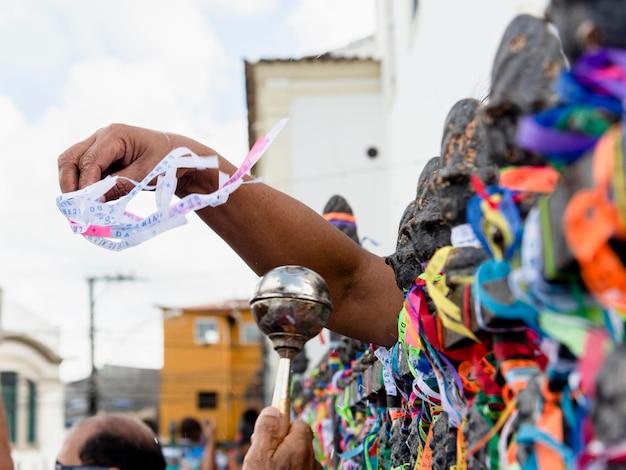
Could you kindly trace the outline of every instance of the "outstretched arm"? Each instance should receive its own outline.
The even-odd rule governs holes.
[[[221,236],[259,276],[275,267],[290,264],[302,265],[319,273],[329,285],[334,309],[328,328],[351,337],[384,345],[392,345],[396,338],[396,314],[401,309],[402,295],[396,285],[393,272],[383,259],[364,250],[302,203],[262,183],[244,185],[231,195],[227,204],[197,211],[202,220]],[[122,125],[113,125],[99,131],[89,138],[73,146],[59,157],[59,176],[62,191],[67,192],[84,187],[113,172],[140,181],[173,147],[186,146],[199,155],[215,155],[214,150],[186,137]],[[181,197],[190,193],[208,193],[216,188],[217,174],[210,170],[180,170],[177,195]],[[122,181],[106,196],[111,200],[127,193],[133,187]],[[235,171],[235,167],[220,156],[220,168],[231,175]]]

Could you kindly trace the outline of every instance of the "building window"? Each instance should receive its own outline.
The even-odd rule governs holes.
[[[198,318],[195,322],[195,339],[198,344],[218,344],[220,341],[220,337],[218,324],[215,318]]]
[[[17,386],[18,382],[17,377],[17,373],[13,372],[0,372],[0,387],[7,421],[7,425],[9,429],[9,436],[11,443],[15,443],[17,436]]]
[[[30,444],[35,444],[37,440],[37,386],[34,381],[28,380],[27,383],[27,403],[28,407],[27,412],[27,442]]]
[[[240,324],[240,344],[258,344],[261,338],[260,331],[258,327],[255,323],[248,322]]]
[[[198,392],[197,399],[197,405],[198,409],[217,409],[217,392]]]
[[[411,7],[412,7],[411,11],[412,17],[415,17],[417,13],[418,9],[419,0],[411,0]]]

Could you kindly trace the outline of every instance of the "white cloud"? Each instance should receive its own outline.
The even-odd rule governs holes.
[[[238,14],[246,15],[263,13],[271,10],[277,6],[278,2],[277,0],[210,0],[210,3],[215,4],[228,9]]]
[[[12,135],[24,125],[24,117],[9,97],[4,96],[0,96],[0,141],[1,141]]]
[[[298,42],[299,52],[304,54],[324,52],[331,49],[343,46],[350,42],[364,37],[374,33],[376,25],[375,4],[374,0],[300,0],[298,4],[289,15],[287,19],[287,25]]]
[[[199,303],[249,295],[255,277],[223,242],[192,215],[190,224],[123,253],[108,253],[72,235],[53,202],[59,190],[56,181],[56,156],[65,148],[110,122],[122,122],[187,134],[239,159],[246,145],[244,118],[223,123],[215,107],[217,93],[227,93],[228,77],[234,71],[236,59],[228,59],[208,25],[196,0],[179,0],[175,6],[163,0],[113,0],[85,2],[81,0],[20,0],[19,12],[12,11],[9,30],[0,31],[0,66],[14,71],[21,82],[15,92],[34,93],[43,84],[49,85],[39,113],[29,117],[12,96],[0,96],[0,215],[3,224],[0,233],[0,284],[12,301],[27,306],[63,328],[62,354],[71,358],[64,366],[65,378],[76,377],[87,372],[86,351],[87,306],[85,276],[94,274],[133,273],[146,280],[138,284],[102,287],[97,304],[98,326],[103,330],[97,357],[130,364],[160,366],[160,315],[153,305]],[[11,2],[0,0],[0,22],[4,21],[3,7]],[[146,320],[141,328],[128,331],[142,318]],[[148,193],[139,207],[146,207],[151,197]],[[32,39],[34,27],[37,32],[37,48]]]

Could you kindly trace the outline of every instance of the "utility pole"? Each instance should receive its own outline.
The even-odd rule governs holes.
[[[110,276],[110,275],[89,277],[87,278],[89,297],[89,327],[90,357],[91,371],[89,376],[88,385],[88,416],[93,416],[97,414],[99,406],[99,393],[97,377],[97,371],[95,363],[95,286],[97,282],[106,282],[104,283],[114,282],[135,281],[135,276],[121,275]]]
[[[94,277],[90,277],[87,279],[89,292],[89,330],[90,352],[90,360],[91,368],[88,385],[88,415],[93,416],[97,414],[98,406],[98,392],[96,376],[97,372],[95,364],[95,306],[94,289],[96,278]]]

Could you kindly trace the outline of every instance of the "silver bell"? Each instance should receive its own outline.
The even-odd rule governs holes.
[[[261,331],[268,336],[280,357],[272,406],[278,407],[288,420],[290,409],[290,400],[289,396],[291,359],[304,348],[306,342],[320,333],[325,326],[332,310],[328,286],[322,277],[312,270],[299,266],[281,266],[270,271],[262,277],[257,285],[256,292],[250,303],[254,317]]]

